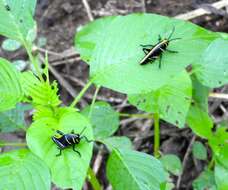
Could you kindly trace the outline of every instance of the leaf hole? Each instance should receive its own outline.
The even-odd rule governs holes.
[[[166,113],[168,113],[170,108],[170,105],[167,105],[166,108]]]
[[[44,80],[45,82],[47,79],[47,78],[45,74],[43,72],[42,77]]]
[[[12,10],[11,9],[9,5],[5,5],[5,9],[8,11]]]
[[[42,70],[43,68],[44,70],[46,66],[43,62],[41,65]]]
[[[219,81],[220,86],[222,83],[222,81]]]
[[[177,120],[176,119],[175,123],[178,127],[179,124],[179,121]]]

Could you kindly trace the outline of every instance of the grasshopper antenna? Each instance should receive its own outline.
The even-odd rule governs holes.
[[[173,26],[172,30],[168,38],[169,41],[172,36],[175,30],[175,27]]]
[[[87,126],[83,128],[79,135],[81,136],[87,127]]]

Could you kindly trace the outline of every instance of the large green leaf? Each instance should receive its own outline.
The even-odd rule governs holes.
[[[195,73],[201,83],[206,86],[213,88],[221,86],[227,83],[228,83],[228,53],[227,55],[228,49],[228,40],[218,39],[214,41],[213,41],[203,54],[202,58],[202,62],[200,62],[199,70]]]
[[[6,153],[0,155],[0,180],[1,178],[0,189],[3,190],[38,190],[36,189],[45,190],[50,190],[51,186],[51,179],[50,175],[49,170],[45,163],[29,151],[24,149],[20,149],[22,150],[18,150]]]
[[[134,190],[158,190],[162,189],[161,187],[165,184],[166,174],[164,170],[160,161],[151,156],[147,154],[135,151],[125,149],[121,150],[115,149],[111,154],[108,160],[107,167],[107,176],[114,190],[127,190],[125,189]]]
[[[90,69],[90,75],[94,80],[95,83],[112,89],[118,91],[129,94],[150,92],[151,90],[155,90],[167,83],[178,73],[185,69],[186,66],[199,62],[201,54],[213,39],[219,35],[214,33],[214,34],[198,26],[191,23],[162,16],[153,14],[133,14],[126,16],[120,16],[106,20],[102,24],[102,20],[98,20],[100,24],[96,24],[94,28],[88,26],[81,30],[76,38],[76,42],[82,57],[83,58],[92,55],[91,59],[89,59]],[[168,37],[175,26],[175,31],[171,38],[182,38],[179,40],[171,41],[168,48],[172,50],[179,51],[175,54],[163,52],[162,65],[161,69],[158,68],[158,60],[152,64],[142,65],[138,64],[144,56],[144,54],[139,44],[157,44],[159,33],[164,38]],[[80,39],[84,37],[88,39],[85,43]],[[92,47],[87,45],[93,43]],[[88,51],[94,51],[89,54]]]
[[[35,9],[36,4],[36,0],[15,0],[17,1],[11,0],[0,0],[0,34],[7,37],[12,39],[17,40],[23,43],[26,41],[32,41],[31,36],[34,32],[36,29],[36,25],[34,19],[33,21],[33,16]]]
[[[213,126],[213,122],[212,120],[206,111],[202,110],[197,104],[192,104],[194,105],[191,105],[188,113],[186,121],[189,127],[193,130],[195,134],[204,138],[209,138],[212,136],[212,132],[211,130]]]
[[[16,130],[20,128],[24,128],[25,126],[24,116],[24,112],[29,109],[30,109],[30,106],[19,104],[18,105],[17,103],[16,108],[9,110],[5,112],[0,112],[0,131],[3,132],[11,132]]]
[[[39,156],[43,160],[44,160],[49,167],[51,171],[52,177],[52,181],[58,186],[62,188],[73,188],[78,190],[82,188],[87,172],[89,165],[90,160],[92,156],[92,143],[87,143],[84,139],[75,147],[81,154],[81,158],[77,153],[72,150],[72,148],[68,148],[62,151],[62,155],[56,158],[56,154],[60,152],[59,151],[56,144],[52,141],[51,137],[56,134],[55,131],[57,129],[65,133],[70,133],[73,129],[75,133],[80,133],[84,127],[87,127],[83,134],[89,139],[93,139],[92,130],[91,126],[87,119],[79,113],[65,110],[64,109],[62,114],[56,113],[60,117],[52,118],[45,118],[36,120],[28,130],[26,138],[28,145],[32,152]]]
[[[18,102],[22,99],[23,95],[22,89],[20,83],[20,76],[19,74],[13,66],[6,60],[2,58],[0,58],[0,95],[1,93],[0,100],[0,112],[3,111],[13,108]]]
[[[93,107],[93,110],[89,110],[91,109],[91,106],[86,107],[82,112],[82,114],[88,117],[90,113],[92,113],[91,114],[90,118],[94,133],[94,138],[97,139],[102,139],[106,138],[110,136],[118,129],[119,123],[119,115],[108,103],[104,102],[96,102]]]
[[[218,188],[218,190],[227,190],[228,188],[228,169],[225,168],[221,165],[216,163],[215,168],[215,181]]]
[[[143,111],[155,113],[159,113],[161,119],[163,119],[179,127],[183,127],[185,122],[186,115],[187,115],[191,100],[192,90],[191,82],[190,78],[186,72],[182,72],[182,73],[173,78],[173,80],[168,84],[155,91],[149,92],[151,93],[143,94],[129,95],[128,98],[130,103],[136,106]]]

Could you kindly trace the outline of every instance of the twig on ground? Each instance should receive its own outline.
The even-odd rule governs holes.
[[[210,12],[202,8],[201,8],[194,10],[186,13],[175,16],[175,18],[181,19],[184,20],[190,20],[200,16],[202,16],[206,14],[210,14]],[[228,0],[223,0],[216,2],[210,5],[213,7],[217,9],[220,9],[225,7],[228,6]]]
[[[86,10],[89,20],[92,21],[94,20],[91,10],[91,9],[87,1],[88,0],[82,0],[82,2]]]
[[[184,171],[184,169],[188,160],[190,154],[192,149],[193,143],[195,142],[196,138],[196,137],[194,134],[190,142],[186,152],[183,159],[182,166],[183,169],[181,173],[178,177],[176,185],[176,189],[178,190],[180,188],[182,176]]]

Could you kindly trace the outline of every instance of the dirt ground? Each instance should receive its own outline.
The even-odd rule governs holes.
[[[71,49],[74,45],[74,39],[75,31],[81,26],[89,22],[89,19],[85,8],[81,0],[38,0],[36,14],[36,18],[38,25],[38,36],[47,38],[47,43],[44,48],[52,51],[61,53]],[[127,14],[133,12],[140,12],[145,11],[149,13],[155,13],[170,16],[175,16],[195,9],[206,4],[216,2],[215,0],[126,0],[88,0],[94,18],[98,18],[107,15]],[[62,84],[60,87],[61,98],[66,105],[72,101],[72,93],[78,93],[88,78],[88,66],[74,55],[73,60],[66,59],[57,65],[52,65],[59,76],[69,83],[73,90],[67,90]],[[152,154],[153,146],[153,129],[152,122],[144,119],[136,120],[124,118],[121,122],[121,126],[117,134],[127,136],[132,140],[135,149]],[[184,156],[193,136],[191,130],[187,129],[179,129],[164,122],[161,122],[161,151],[165,154],[170,153],[178,155],[183,160]],[[191,21],[212,31],[223,32],[228,32],[228,21],[227,16],[220,15],[214,11],[214,13],[206,16],[201,16]],[[202,161],[194,160],[190,154],[181,180],[181,190],[192,190],[192,182],[200,173],[203,169],[206,163]],[[99,93],[98,99],[102,100],[106,100],[114,106],[118,110],[122,112],[135,113],[136,111],[134,107],[128,105],[126,101],[126,96],[103,88]],[[101,151],[102,161],[99,170],[97,174],[100,181],[106,189],[109,186],[105,177],[105,161],[107,158],[107,152]],[[91,98],[94,92],[94,88],[87,92],[80,105],[83,107],[91,102]],[[218,106],[224,102],[217,102],[217,107],[212,100],[209,105],[214,106],[210,113],[217,117],[222,116]],[[16,56],[3,51],[2,56],[12,59],[25,56],[24,51],[19,51]],[[175,184],[178,177],[173,177]],[[95,153],[94,161],[97,159],[97,153]],[[91,189],[87,184],[85,189]],[[23,135],[18,137],[23,139]],[[53,77],[56,78],[55,73]],[[198,138],[196,140],[202,140]]]

